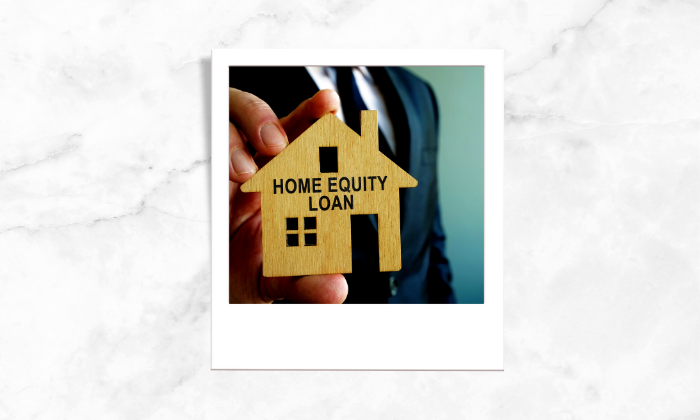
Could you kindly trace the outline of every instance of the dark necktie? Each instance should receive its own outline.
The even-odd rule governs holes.
[[[368,109],[361,96],[351,67],[336,67],[338,92],[341,102],[347,126],[354,130],[357,133],[361,135],[360,120],[360,111]],[[396,157],[389,146],[381,130],[378,130],[379,151],[393,161],[395,161]]]

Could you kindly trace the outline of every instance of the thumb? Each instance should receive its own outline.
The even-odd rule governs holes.
[[[311,98],[304,101],[293,111],[287,116],[279,120],[287,135],[290,141],[294,140],[311,126],[316,120],[329,113],[336,114],[340,107],[340,99],[338,95],[335,91],[329,89],[325,89],[318,92]]]
[[[263,300],[268,301],[285,299],[298,303],[341,303],[346,299],[348,291],[347,281],[342,274],[333,274],[329,275],[319,275],[299,277],[261,277],[260,289]]]

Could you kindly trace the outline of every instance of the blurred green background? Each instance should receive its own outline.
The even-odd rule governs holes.
[[[438,102],[440,122],[439,128],[438,167],[439,197],[442,221],[446,236],[446,250],[453,274],[453,285],[458,303],[484,303],[484,226],[484,67],[404,67],[433,86]]]

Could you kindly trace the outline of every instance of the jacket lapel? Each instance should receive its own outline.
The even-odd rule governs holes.
[[[410,168],[411,146],[414,142],[411,137],[411,132],[407,110],[404,105],[410,103],[405,91],[401,88],[401,84],[396,74],[392,68],[376,67],[367,67],[384,98],[387,108],[394,130],[396,146],[396,156],[394,161],[404,170],[410,174]],[[399,193],[400,195],[400,226],[403,226],[405,210],[405,189],[401,189]]]

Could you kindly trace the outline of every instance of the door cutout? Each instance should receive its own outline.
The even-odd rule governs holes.
[[[353,245],[352,260],[352,273],[346,274],[349,290],[345,303],[387,303],[388,299],[387,290],[387,284],[377,280],[379,272],[379,261],[378,232],[371,221],[370,216],[376,217],[378,215],[351,215],[351,240]]]

